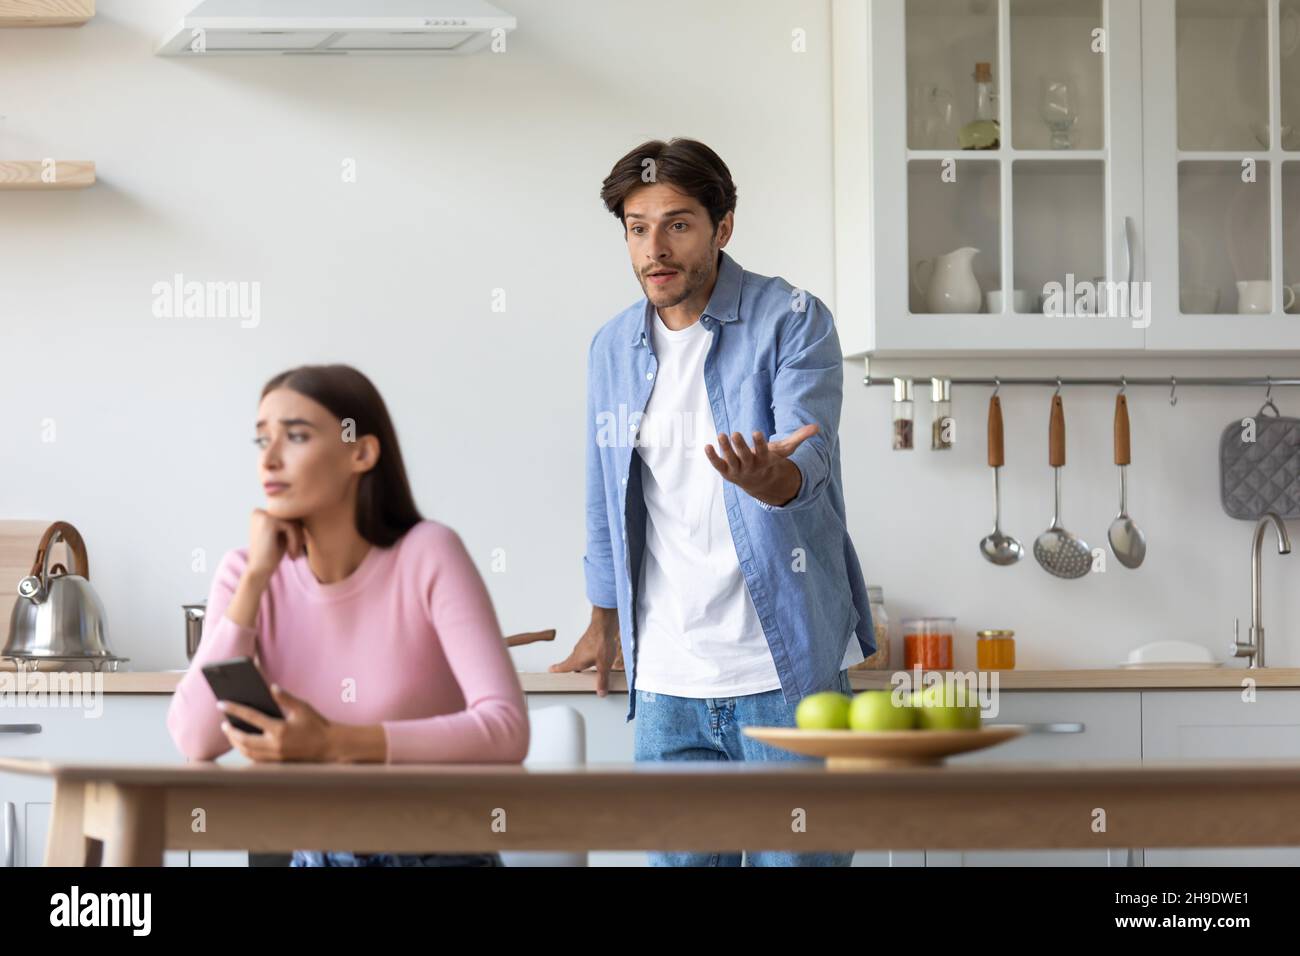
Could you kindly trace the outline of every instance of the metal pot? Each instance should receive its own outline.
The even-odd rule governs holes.
[[[206,602],[182,605],[185,618],[186,646],[187,659],[192,660],[197,651],[202,634],[206,609]]]
[[[14,659],[21,667],[25,663],[93,661],[96,667],[106,662],[116,663],[125,659],[112,654],[107,643],[105,610],[89,581],[88,559],[84,542],[79,532],[69,523],[59,521],[52,524],[43,534],[31,572],[18,583],[18,596],[11,614],[9,636],[0,657]],[[50,567],[50,552],[60,539],[66,543],[73,572],[59,564]]]

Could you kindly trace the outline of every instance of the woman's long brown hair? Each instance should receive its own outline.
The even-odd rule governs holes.
[[[390,547],[422,519],[412,495],[395,429],[383,399],[369,378],[353,367],[341,364],[301,366],[279,373],[265,384],[262,396],[277,388],[288,388],[321,404],[340,421],[351,419],[355,424],[355,436],[372,435],[379,440],[380,454],[376,465],[360,477],[355,516],[358,533],[374,546]]]

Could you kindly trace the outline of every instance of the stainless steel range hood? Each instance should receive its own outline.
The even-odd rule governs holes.
[[[156,51],[161,56],[187,56],[271,54],[300,55],[461,55],[487,48],[493,38],[516,27],[516,19],[483,0],[204,0],[168,34]]]

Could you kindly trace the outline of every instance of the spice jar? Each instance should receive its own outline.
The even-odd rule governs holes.
[[[953,665],[953,626],[955,618],[912,618],[903,620],[905,664],[905,669],[911,670],[918,667],[924,670],[951,670]]]
[[[933,412],[932,431],[932,450],[952,449],[954,443],[955,433],[955,425],[952,418],[951,389],[951,380],[943,378],[932,378],[932,408]]]
[[[877,650],[860,663],[853,665],[850,669],[888,670],[890,666],[890,655],[888,619],[883,600],[883,589],[878,586],[867,586],[869,604]]]
[[[893,425],[893,450],[911,450],[913,446],[914,416],[913,382],[911,378],[894,378]]]
[[[1013,630],[982,630],[977,632],[977,666],[979,670],[1008,670],[1015,668],[1015,643]]]

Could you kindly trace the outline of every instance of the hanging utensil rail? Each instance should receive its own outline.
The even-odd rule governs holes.
[[[980,377],[934,376],[946,380],[954,386],[986,386],[999,388],[1005,386],[1038,386],[1051,387],[1096,386],[1116,388],[1136,386],[1154,386],[1171,388],[1171,394],[1181,387],[1277,387],[1300,386],[1300,377],[1275,377],[1269,376],[1229,377],[1182,376],[1171,375],[1160,377],[1141,376],[1093,377]],[[863,384],[867,386],[892,386],[895,375],[876,377],[871,376],[870,360],[865,358]],[[923,380],[932,376],[909,374],[908,378]]]

